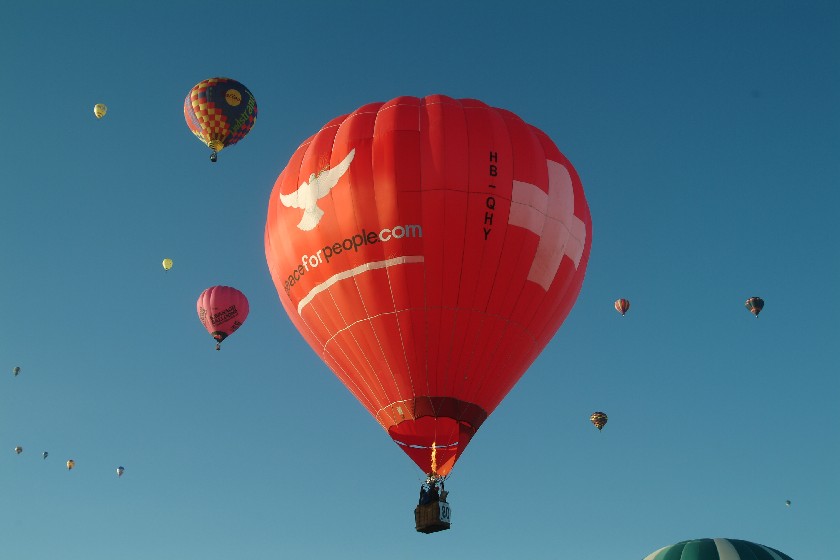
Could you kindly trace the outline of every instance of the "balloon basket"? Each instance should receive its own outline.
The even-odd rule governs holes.
[[[428,534],[436,532],[450,529],[450,507],[448,503],[444,501],[437,501],[431,503],[417,506],[414,511],[415,515],[415,525],[416,531]]]

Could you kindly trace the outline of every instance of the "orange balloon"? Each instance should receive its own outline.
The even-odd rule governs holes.
[[[274,184],[269,203],[264,243],[268,265],[285,310],[304,338],[400,447],[425,472],[447,475],[478,429],[555,334],[572,307],[581,288],[590,252],[591,218],[581,183],[574,168],[547,136],[512,113],[472,100],[435,95],[424,98],[406,97],[364,106],[352,113],[332,120],[300,146]]]

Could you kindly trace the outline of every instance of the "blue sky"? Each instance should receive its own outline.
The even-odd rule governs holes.
[[[833,428],[840,388],[837,371],[840,207],[840,5],[835,2],[478,2],[120,3],[83,1],[76,3],[21,2],[4,7],[0,27],[4,135],[0,136],[0,307],[0,535],[4,554],[16,559],[69,558],[427,558],[430,553],[469,558],[638,558],[681,539],[739,537],[772,546],[800,560],[829,558],[840,496],[840,442]],[[331,119],[369,102],[435,93],[473,98],[513,111],[551,136],[580,174],[592,212],[593,242],[587,277],[576,306],[552,342],[474,438],[448,483],[453,530],[428,536],[414,532],[412,515],[422,475],[307,346],[283,312],[264,260],[263,233],[270,187],[300,142]],[[256,95],[260,116],[250,135],[211,164],[183,120],[183,99],[193,84],[213,76],[232,76]],[[252,314],[219,353],[195,314],[195,301],[203,289],[216,284],[234,285],[248,295]],[[587,420],[592,410],[606,410],[611,420],[600,434]],[[742,304],[754,294],[767,302],[758,320]],[[633,302],[624,319],[611,306],[620,296]],[[94,119],[94,103],[108,104],[107,117]],[[176,263],[167,274],[159,264],[165,256]]]

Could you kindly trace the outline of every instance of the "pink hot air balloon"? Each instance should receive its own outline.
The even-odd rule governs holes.
[[[216,349],[220,351],[220,345],[222,341],[235,331],[243,324],[249,313],[249,302],[243,293],[234,288],[226,286],[215,286],[205,290],[199,297],[197,303],[197,310],[199,318],[207,330],[217,342]]]

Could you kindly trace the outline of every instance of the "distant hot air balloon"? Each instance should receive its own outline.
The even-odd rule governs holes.
[[[14,367],[13,370],[12,369],[14,376],[18,376],[21,370],[22,369],[18,366]]]
[[[120,477],[121,477],[125,470],[123,466],[119,466],[118,468],[117,466],[116,472],[119,478]]]
[[[43,459],[46,459],[48,457],[49,453],[46,451],[45,450],[42,454]]]
[[[790,500],[786,500],[785,503],[787,507],[790,507],[791,506],[791,502]]]
[[[72,470],[73,469],[75,465],[75,461],[73,459],[69,459],[66,463],[66,466],[68,470]]]
[[[284,309],[303,337],[422,472],[447,476],[477,430],[533,362],[566,318],[580,291],[590,253],[591,218],[577,171],[545,133],[508,111],[491,107],[479,101],[435,95],[423,98],[407,97],[363,106],[351,114],[335,118],[301,144],[276,181],[269,201],[265,237],[266,260]]]
[[[96,104],[94,107],[94,113],[97,119],[102,119],[100,118],[104,117],[107,112],[107,106],[103,104]]]
[[[243,324],[249,313],[249,303],[244,294],[235,288],[224,286],[215,286],[205,290],[199,297],[197,303],[197,310],[200,321],[217,342],[216,349],[219,350],[221,342]]]
[[[16,454],[20,454],[23,452],[23,448],[20,446],[16,446],[14,449],[14,450]]]
[[[775,549],[759,544],[737,539],[709,538],[685,541],[660,549],[646,556],[643,560],[753,560],[757,559],[792,560],[791,557]]]
[[[590,419],[591,423],[600,431],[605,426],[608,421],[608,416],[603,412],[598,411],[591,414]]]
[[[630,308],[630,304],[629,300],[622,298],[615,301],[614,306],[617,311],[618,311],[623,317]]]
[[[233,79],[218,77],[202,81],[192,88],[185,99],[184,108],[184,115],[188,126],[198,139],[209,147],[212,151],[210,158],[215,163],[219,151],[240,141],[253,128],[257,115],[257,106],[254,96],[244,85]]]
[[[162,265],[165,271],[167,271],[171,269],[173,265],[173,263],[172,259],[166,258],[162,260]]]
[[[750,297],[745,304],[746,309],[750,311],[757,318],[759,314],[762,310],[764,306],[764,300],[759,297]]]

